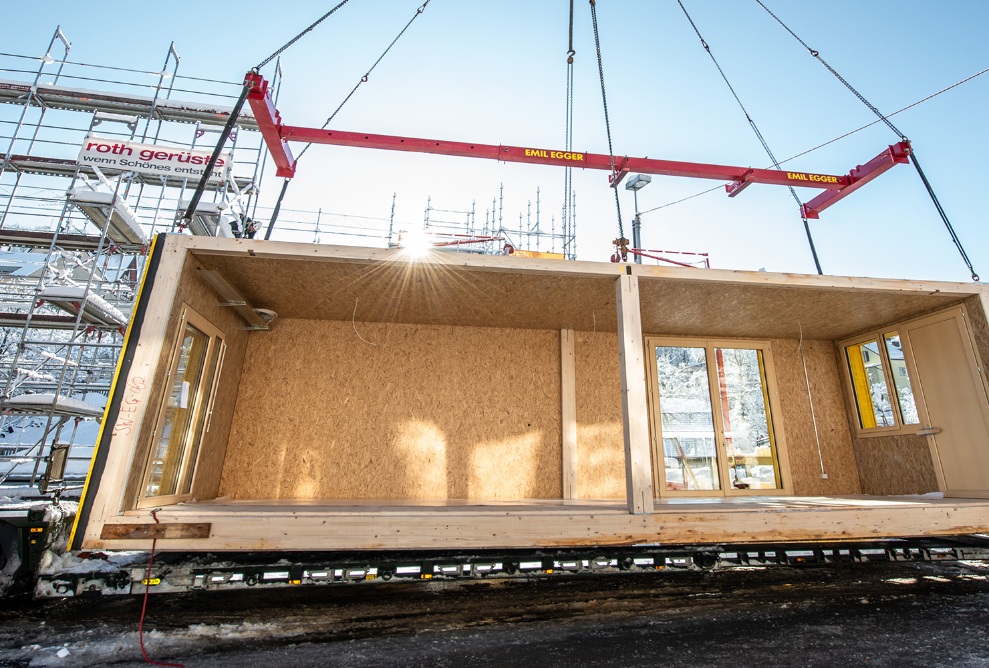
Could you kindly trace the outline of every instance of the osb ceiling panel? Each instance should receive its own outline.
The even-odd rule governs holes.
[[[838,339],[914,317],[960,301],[959,295],[895,292],[858,289],[727,284],[723,283],[675,281],[653,278],[639,278],[644,331],[650,333],[761,338],[797,338],[802,327],[804,337],[818,339]]]
[[[498,327],[616,331],[615,274],[562,275],[548,272],[512,273],[510,264],[481,267],[423,265],[412,263],[315,260],[207,253],[197,249],[196,255],[204,267],[219,270],[254,306],[275,310],[281,318]],[[963,300],[958,294],[886,289],[751,283],[708,280],[717,274],[697,269],[698,280],[652,276],[639,277],[644,332],[648,334],[765,338],[797,338],[801,328],[806,339],[838,339],[936,310]]]
[[[483,270],[467,270],[462,267],[390,263],[371,264],[224,256],[206,257],[199,253],[203,267],[216,269],[256,307],[272,309],[282,318],[290,318],[371,322],[387,322],[539,329],[582,329],[615,330],[617,326],[615,299],[615,277],[568,277]]]

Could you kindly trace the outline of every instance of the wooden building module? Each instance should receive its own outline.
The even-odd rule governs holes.
[[[158,549],[193,551],[555,548],[568,546],[816,541],[989,532],[989,400],[981,361],[988,352],[987,289],[977,285],[654,267],[439,253],[416,259],[397,251],[177,236],[157,238],[72,543],[75,549],[139,549],[158,536]]]

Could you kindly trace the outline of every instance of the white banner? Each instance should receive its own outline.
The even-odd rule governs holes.
[[[199,181],[212,153],[212,150],[195,150],[144,144],[122,140],[89,135],[85,139],[77,160],[78,164],[125,171],[133,171],[145,174],[155,174],[166,177]],[[219,156],[209,181],[225,180],[228,176],[232,165],[231,152],[222,152]]]

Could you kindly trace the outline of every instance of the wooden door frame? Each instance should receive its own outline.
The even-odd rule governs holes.
[[[982,418],[989,428],[989,394],[978,349],[972,329],[968,310],[964,304],[958,305],[900,323],[895,327],[900,334],[904,352],[904,359],[914,387],[914,394],[917,399],[917,408],[921,421],[921,431],[934,426],[929,415],[923,383],[917,368],[912,341],[906,328],[933,324],[947,320],[953,320],[959,328],[963,340],[967,342],[966,355],[969,373],[976,387],[981,388],[985,401],[982,412]],[[927,440],[939,489],[944,494],[950,493],[945,480],[936,443],[936,434],[927,434]],[[983,496],[989,497],[989,490],[985,490]],[[972,495],[971,491],[966,491],[966,495]]]
[[[184,302],[181,309],[177,332],[171,344],[167,371],[146,458],[140,474],[140,483],[134,505],[138,509],[178,503],[192,498],[198,472],[198,461],[202,454],[202,447],[198,448],[193,462],[187,451],[180,464],[177,479],[180,486],[186,471],[191,468],[192,474],[189,483],[190,492],[148,497],[146,491],[151,472],[151,463],[162,428],[172,386],[176,377],[182,343],[188,324],[207,335],[207,344],[203,362],[207,365],[212,355],[216,354],[216,362],[209,384],[210,389],[207,396],[204,388],[206,381],[205,374],[196,389],[194,410],[189,418],[193,429],[200,416],[204,415],[203,428],[199,435],[191,435],[200,445],[209,428],[226,350],[226,335],[209,320]]]
[[[656,495],[661,498],[706,497],[779,496],[792,496],[793,491],[779,395],[770,341],[740,338],[659,336],[645,336],[645,353],[648,388],[650,439],[653,457],[653,482]],[[725,442],[725,435],[720,396],[711,395],[712,416],[721,490],[666,490],[666,480],[660,466],[665,456],[662,444],[662,423],[659,403],[658,380],[654,350],[657,345],[710,348],[733,348],[758,350],[762,352],[762,364],[769,405],[768,418],[775,452],[775,456],[780,485],[779,489],[731,489],[727,466],[727,452],[722,453],[721,443]],[[709,392],[713,393],[718,386],[717,371],[708,359],[707,367]]]

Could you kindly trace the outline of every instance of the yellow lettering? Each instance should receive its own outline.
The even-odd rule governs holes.
[[[525,157],[545,158],[568,161],[584,161],[585,157],[584,154],[566,151],[551,151],[527,148],[523,150]]]
[[[584,155],[579,153],[556,151],[550,151],[548,156],[552,159],[556,159],[568,161],[583,161]],[[545,153],[544,151],[542,157],[546,157]]]

